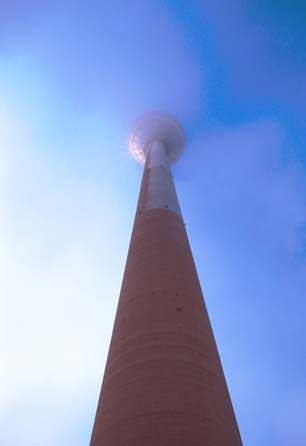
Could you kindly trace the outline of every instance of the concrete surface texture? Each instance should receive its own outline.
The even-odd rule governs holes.
[[[91,440],[91,446],[241,446],[241,440],[210,323],[184,225],[179,208],[170,169],[157,163],[146,163],[119,301],[106,367]],[[156,190],[152,184],[161,177]]]

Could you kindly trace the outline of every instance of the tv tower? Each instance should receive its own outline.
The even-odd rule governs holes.
[[[93,429],[90,446],[241,446],[242,443],[201,289],[174,185],[170,167],[180,156],[185,142],[184,132],[178,122],[170,115],[163,113],[148,113],[137,122],[130,137],[129,149],[135,160],[144,165],[143,177],[110,347]]]

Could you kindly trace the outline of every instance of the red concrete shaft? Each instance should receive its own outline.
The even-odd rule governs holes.
[[[241,446],[241,440],[213,334],[204,302],[184,224],[179,215],[166,209],[145,209],[145,204],[149,171],[145,169],[128,256],[98,407],[91,440],[91,446]]]

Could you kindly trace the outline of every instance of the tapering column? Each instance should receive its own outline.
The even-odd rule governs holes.
[[[213,334],[197,275],[171,173],[170,166],[179,156],[184,144],[184,134],[177,122],[167,114],[154,113],[145,116],[136,125],[130,141],[130,149],[135,158],[144,164],[144,172],[111,342],[91,440],[91,446],[241,446],[241,440]]]

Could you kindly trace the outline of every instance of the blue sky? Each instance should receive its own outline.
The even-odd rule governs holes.
[[[175,114],[186,130],[187,142],[185,153],[173,170],[189,236],[241,432],[245,446],[303,446],[306,442],[305,414],[306,410],[306,350],[305,346],[306,232],[306,5],[303,1],[219,0],[205,2],[198,0],[115,0],[108,2],[5,0],[1,2],[0,27],[0,240],[1,358],[0,446],[75,446],[88,445],[125,262],[142,170],[127,154],[127,135],[134,119],[147,110],[158,109]]]

